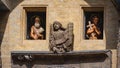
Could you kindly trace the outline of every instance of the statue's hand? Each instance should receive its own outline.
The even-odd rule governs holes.
[[[94,32],[94,31],[93,27],[91,30],[90,27],[87,31],[87,34],[89,34],[93,32]]]
[[[36,35],[34,35],[34,39],[37,40],[38,38],[38,36]]]

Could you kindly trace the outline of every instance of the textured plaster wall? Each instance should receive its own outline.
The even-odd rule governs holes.
[[[49,47],[48,49],[49,43],[49,32],[50,24],[57,20],[61,22],[64,28],[65,27],[66,27],[69,22],[73,22],[74,24],[74,51],[89,50],[103,50],[107,48],[115,48],[117,44],[117,40],[118,24],[118,15],[116,10],[110,1],[111,0],[25,0],[19,4],[10,14],[8,18],[3,38],[3,40],[7,41],[7,44],[6,42],[2,42],[1,46],[2,60],[2,68],[11,68],[11,52],[14,51],[49,51]],[[46,40],[26,40],[24,39],[25,27],[24,17],[23,7],[25,7],[26,6],[30,6],[35,7],[46,6],[47,8],[47,12],[46,33]],[[105,18],[104,23],[104,39],[102,40],[84,40],[83,35],[83,30],[84,32],[83,25],[84,25],[83,20],[83,12],[82,7],[95,7],[97,6],[99,7],[104,6],[105,13],[104,11]],[[114,64],[113,68],[116,68],[116,61],[117,60],[113,59],[114,62],[112,63]],[[116,59],[116,50],[115,51],[114,49],[113,54]]]

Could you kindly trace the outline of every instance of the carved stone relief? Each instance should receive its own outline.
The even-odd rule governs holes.
[[[56,21],[50,26],[50,34],[49,43],[50,51],[53,51],[55,53],[61,53],[68,52],[73,50],[73,23],[69,23],[66,29],[62,27],[62,24],[60,22]]]

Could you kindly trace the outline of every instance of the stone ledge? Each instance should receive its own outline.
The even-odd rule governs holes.
[[[54,68],[61,66],[60,67],[62,66],[64,68],[86,68],[86,66],[91,68],[95,67],[96,68],[110,68],[112,67],[112,63],[111,58],[112,52],[109,50],[95,50],[93,51],[76,51],[70,52],[59,54],[55,54],[51,52],[45,51],[44,52],[38,51],[15,51],[17,52],[13,51],[11,54],[12,56],[11,60],[12,58],[12,68],[16,67],[19,68],[25,68],[29,67],[36,68],[36,67],[41,68],[39,67],[44,68],[49,68],[47,67]]]
[[[73,51],[64,53],[56,54],[52,53],[54,52],[46,51],[12,51],[11,53],[12,55],[19,54],[19,55],[22,54],[32,54],[35,55],[33,54],[44,55],[77,55],[82,54],[80,55],[85,54],[105,54],[111,52],[109,53],[113,53],[109,50],[90,50],[86,51],[87,50],[83,51]]]

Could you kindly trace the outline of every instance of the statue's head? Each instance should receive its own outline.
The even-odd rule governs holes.
[[[53,28],[56,30],[59,30],[62,26],[62,25],[59,21],[55,21],[53,24]]]
[[[35,18],[35,22],[40,22],[40,19],[37,15]]]
[[[40,28],[40,18],[39,17],[35,17],[35,22],[34,26],[38,28],[39,26]]]
[[[95,15],[91,17],[92,22],[96,25],[99,23],[99,17],[96,15]]]

